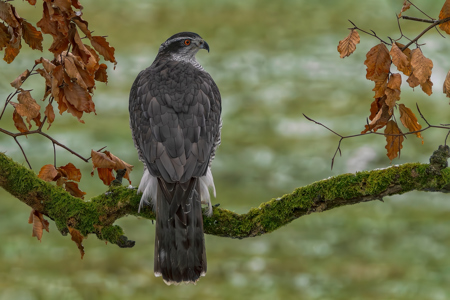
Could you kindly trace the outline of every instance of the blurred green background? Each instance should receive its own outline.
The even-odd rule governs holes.
[[[338,174],[390,166],[384,150],[385,140],[380,135],[345,140],[342,146],[343,155],[336,160],[334,170],[329,169],[338,139],[324,129],[305,120],[303,113],[346,135],[359,133],[366,123],[373,94],[373,83],[365,79],[365,53],[378,41],[362,33],[356,53],[342,60],[336,50],[337,42],[348,35],[349,19],[365,30],[373,29],[385,39],[399,37],[395,14],[400,11],[403,0],[279,1],[268,0],[224,1],[136,1],[98,0],[83,1],[85,18],[96,35],[104,35],[116,49],[117,66],[114,72],[110,66],[108,86],[99,82],[94,97],[98,115],[84,115],[85,124],[80,124],[70,115],[57,116],[49,134],[88,158],[90,150],[103,147],[135,166],[132,176],[132,184],[137,186],[143,171],[131,139],[128,121],[128,91],[138,72],[151,64],[161,43],[172,34],[182,31],[196,31],[210,44],[211,53],[201,52],[196,57],[215,80],[222,94],[224,126],[222,132],[222,143],[213,166],[217,192],[216,204],[240,213],[301,186]],[[51,222],[50,233],[44,233],[42,243],[31,237],[31,225],[26,223],[31,209],[0,189],[0,299],[359,299],[450,299],[450,221],[450,203],[443,194],[410,193],[385,199],[385,203],[377,202],[359,204],[301,218],[271,234],[244,240],[234,240],[207,235],[208,274],[195,286],[166,286],[161,279],[153,277],[153,254],[154,226],[147,220],[128,217],[117,222],[136,243],[133,249],[120,249],[91,237],[84,242],[86,254],[83,260],[70,237],[62,237]],[[434,94],[429,98],[419,88],[414,92],[404,85],[401,102],[414,110],[416,101],[431,124],[450,123],[448,101],[440,88],[450,65],[450,42],[433,30],[422,39],[424,55],[433,60]],[[443,143],[446,131],[431,130],[424,133],[424,146],[416,137],[408,136],[401,154],[393,163],[426,162],[433,150]],[[0,63],[0,100],[13,91],[9,83],[41,56],[51,57],[24,46],[18,58],[10,65]],[[57,165],[73,163],[84,171],[80,186],[89,198],[107,190],[97,177],[90,177],[91,166],[58,148]],[[52,145],[49,141],[35,136],[20,139],[36,173],[43,164],[53,163]],[[34,24],[41,18],[41,0],[35,8],[24,1],[13,1],[19,14]],[[22,163],[26,163],[12,138],[0,134],[0,150]],[[416,0],[415,4],[436,18],[444,1]],[[37,100],[42,96],[43,79],[33,76],[25,86]],[[412,37],[422,31],[428,24],[402,21],[404,33]],[[9,107],[6,116],[0,123],[2,128],[12,128],[12,111]],[[406,15],[422,17],[416,10],[411,9]],[[52,38],[46,37],[45,50],[49,47]]]

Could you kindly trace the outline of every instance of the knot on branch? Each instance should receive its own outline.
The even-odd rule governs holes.
[[[450,158],[450,150],[449,146],[445,145],[440,145],[438,149],[434,151],[431,157],[430,158],[430,166],[428,171],[431,173],[436,174],[440,174],[440,170],[444,169],[444,168],[448,167],[448,158]]]

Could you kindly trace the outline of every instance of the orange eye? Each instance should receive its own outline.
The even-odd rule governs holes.
[[[187,38],[184,42],[185,45],[190,45],[191,41],[188,39]]]

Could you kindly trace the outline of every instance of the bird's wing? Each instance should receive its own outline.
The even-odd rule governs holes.
[[[130,124],[140,157],[145,163],[151,175],[163,178],[165,182],[186,182],[193,177],[200,177],[206,174],[211,155],[214,150],[217,139],[220,135],[220,123],[221,103],[220,94],[216,85],[208,73],[197,69],[188,63],[172,61],[163,65],[150,67],[139,74],[132,87],[130,95]]]

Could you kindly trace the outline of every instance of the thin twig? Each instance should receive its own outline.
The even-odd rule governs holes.
[[[419,130],[407,132],[408,133],[392,134],[388,134],[379,132],[375,132],[371,130],[365,133],[357,134],[347,136],[343,136],[340,134],[332,130],[323,124],[312,119],[303,114],[306,119],[319,125],[325,128],[334,134],[340,137],[336,150],[332,158],[331,164],[331,168],[333,168],[336,155],[339,153],[342,155],[341,148],[341,144],[344,139],[350,138],[367,135],[371,134],[387,136],[398,137],[402,136],[406,138],[406,135],[414,134],[422,132],[427,130],[431,128],[436,128],[450,130],[450,126],[435,125],[431,125],[426,119],[421,112],[417,103],[416,104],[417,110],[422,118],[428,126]]]
[[[446,22],[450,21],[450,17],[444,19],[435,21],[418,35],[417,37],[412,40],[406,45],[401,49],[403,51],[409,47],[409,46],[415,42],[427,32],[431,29],[437,26],[438,25],[442,24]]]
[[[410,20],[419,22],[430,23],[434,24],[436,22],[435,20],[431,20],[425,19],[414,17],[404,16],[399,17],[406,20]]]
[[[377,34],[372,30],[371,29],[372,33],[366,31],[362,29],[357,26],[350,20],[347,20],[355,27],[352,29],[357,29],[357,30],[365,33],[378,39],[383,43],[387,45],[391,45],[391,44],[385,41],[379,37],[378,38]]]
[[[30,162],[29,162],[25,153],[21,145],[18,141],[16,137],[14,137],[15,142],[16,142],[21,150],[22,153],[30,169],[32,169]]]
[[[413,3],[412,2],[408,0],[409,3],[423,14],[432,20],[434,20],[434,18],[433,18],[427,14],[418,7]]]

